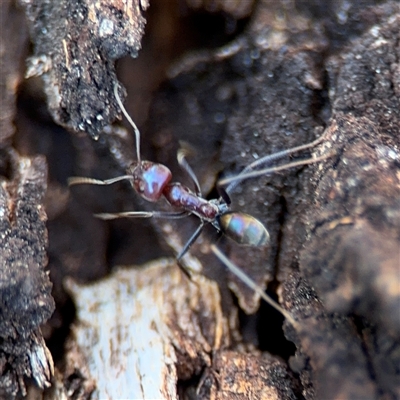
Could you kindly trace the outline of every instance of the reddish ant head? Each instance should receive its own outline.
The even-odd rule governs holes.
[[[248,214],[235,212],[226,212],[219,217],[219,225],[222,232],[227,236],[239,244],[251,246],[261,246],[266,245],[269,241],[269,233],[262,223],[252,216]]]
[[[171,171],[164,165],[147,161],[140,161],[132,164],[129,169],[133,177],[133,181],[132,184],[135,190],[146,200],[152,202],[157,202],[163,194],[163,190],[170,181],[172,177]]]

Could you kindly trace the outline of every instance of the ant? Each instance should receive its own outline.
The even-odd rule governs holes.
[[[123,180],[128,180],[139,195],[149,202],[158,202],[163,196],[171,206],[178,210],[169,212],[161,211],[135,211],[95,214],[96,217],[105,220],[130,217],[135,218],[183,218],[193,214],[199,218],[200,224],[176,257],[178,261],[182,258],[199,236],[204,226],[209,223],[238,244],[257,247],[267,245],[269,241],[269,233],[263,224],[256,218],[246,213],[231,211],[230,207],[231,201],[229,195],[240,181],[270,173],[317,162],[329,158],[331,154],[295,161],[284,165],[261,169],[255,169],[297,152],[315,147],[325,139],[326,133],[312,142],[263,157],[250,164],[237,176],[226,178],[219,182],[217,187],[221,198],[208,200],[202,197],[200,185],[196,176],[186,159],[185,151],[180,149],[177,155],[178,163],[190,178],[194,186],[194,191],[179,182],[171,182],[172,173],[165,165],[141,159],[140,146],[140,132],[124,107],[118,93],[118,85],[114,84],[114,95],[121,110],[135,132],[137,161],[133,162],[128,169],[127,174],[107,180],[100,180],[83,177],[72,177],[68,179],[69,186],[80,184],[110,185]],[[293,324],[295,324],[293,317],[277,303],[265,294],[263,290],[242,271],[232,263],[218,250],[216,246],[212,245],[211,250],[227,267],[245,283]]]

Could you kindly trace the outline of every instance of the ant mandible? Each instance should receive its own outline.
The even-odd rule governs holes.
[[[186,160],[185,150],[179,150],[177,155],[178,163],[191,179],[194,186],[194,192],[186,186],[178,182],[171,182],[172,174],[168,167],[162,164],[141,159],[140,146],[140,132],[123,105],[118,93],[118,85],[114,84],[114,94],[118,105],[135,132],[137,161],[132,163],[128,169],[127,174],[107,180],[100,180],[84,177],[72,177],[68,179],[69,186],[80,184],[110,185],[123,180],[129,180],[132,186],[141,197],[150,202],[156,202],[164,197],[171,206],[178,210],[169,212],[159,211],[135,211],[95,214],[96,217],[105,220],[120,218],[183,218],[193,214],[199,218],[200,224],[176,257],[178,261],[182,258],[199,236],[205,224],[211,223],[215,228],[240,245],[255,246],[263,246],[269,242],[269,233],[263,224],[256,218],[246,213],[231,211],[230,206],[231,202],[229,195],[240,181],[270,173],[317,162],[328,158],[331,154],[296,161],[282,165],[263,169],[255,169],[297,152],[315,147],[324,140],[326,133],[312,142],[262,157],[250,164],[238,175],[224,179],[218,183],[220,198],[209,200],[203,198],[198,180],[194,172]],[[266,295],[261,288],[221,253],[213,244],[210,248],[218,258],[236,275],[247,285],[258,293],[261,297],[285,316],[294,325],[294,319],[277,303]]]

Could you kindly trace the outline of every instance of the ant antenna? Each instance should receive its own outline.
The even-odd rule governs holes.
[[[244,283],[251,289],[255,291],[258,295],[270,305],[283,315],[294,328],[298,328],[298,323],[289,312],[280,306],[280,305],[264,292],[260,286],[256,284],[253,280],[231,261],[213,244],[210,247],[215,256],[235,275]]]
[[[219,184],[222,186],[228,184],[230,185],[224,190],[228,193],[232,192],[237,185],[243,180],[269,173],[276,172],[298,166],[306,165],[323,160],[330,157],[332,154],[315,158],[311,158],[290,163],[285,164],[281,166],[254,171],[258,167],[262,165],[268,164],[274,161],[298,152],[315,147],[324,141],[330,130],[325,130],[325,132],[319,137],[313,141],[308,143],[284,150],[262,157],[259,159],[254,161],[243,169],[237,176],[232,177],[221,180]]]
[[[240,181],[252,178],[271,173],[273,173],[288,169],[295,167],[307,165],[322,161],[332,156],[335,152],[330,152],[330,153],[317,157],[296,161],[279,166],[272,167],[254,171],[243,172],[236,176],[228,177],[223,179],[218,182],[219,185],[223,186],[227,184],[230,184],[226,190],[227,192],[232,190],[236,185]]]
[[[114,87],[114,94],[118,104],[121,110],[125,117],[131,125],[133,128],[135,133],[136,143],[137,160],[139,164],[141,163],[140,148],[140,132],[136,125],[126,110],[124,106],[118,93],[118,84],[119,83],[115,82]]]

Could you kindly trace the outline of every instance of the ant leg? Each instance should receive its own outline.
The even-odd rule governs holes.
[[[225,188],[224,188],[217,183],[217,191],[220,196],[220,201],[221,199],[229,206],[231,203],[231,199]]]
[[[226,190],[228,192],[232,191],[240,181],[252,178],[271,173],[273,173],[292,168],[312,164],[321,161],[325,160],[333,156],[336,152],[330,152],[330,153],[317,157],[300,160],[274,167],[267,168],[260,170],[253,171],[247,172],[244,171],[238,175],[222,179],[218,184],[222,186],[229,184]]]
[[[196,241],[200,234],[205,224],[204,220],[203,222],[202,220],[201,223],[199,226],[189,239],[183,248],[177,256],[176,258],[178,262],[183,256],[184,256],[192,244]]]
[[[188,163],[186,159],[186,151],[183,149],[179,149],[177,155],[177,159],[180,166],[188,175],[191,179],[195,187],[195,192],[197,196],[201,197],[202,195],[200,185],[196,176],[194,172]]]
[[[229,270],[251,289],[255,291],[258,295],[270,305],[283,315],[294,328],[298,328],[298,324],[290,313],[279,305],[278,303],[265,293],[263,289],[258,285],[246,274],[238,267],[233,263],[212,243],[211,249],[214,254]]]
[[[180,260],[177,260],[177,265],[183,274],[192,282],[197,283],[194,281],[192,281],[192,273],[189,268],[188,268],[181,264]]]
[[[71,186],[81,184],[102,185],[110,185],[123,180],[128,180],[132,181],[133,178],[132,175],[125,175],[117,177],[106,180],[100,180],[84,177],[72,177],[68,178],[68,186]]]
[[[272,162],[295,153],[315,147],[322,142],[326,137],[330,131],[327,129],[322,135],[313,141],[305,144],[288,149],[277,152],[260,158],[261,159],[256,160],[244,168],[240,174],[236,178],[242,175],[245,175],[256,168],[262,165],[268,164]],[[230,185],[225,191],[230,192],[234,189],[241,179],[237,181],[233,179],[229,181]],[[228,182],[224,183],[227,184]]]
[[[128,212],[110,213],[104,213],[94,214],[95,217],[104,220],[109,220],[123,218],[159,218],[174,219],[178,219],[183,218],[191,214],[185,211],[177,212],[150,211],[149,212],[145,211],[126,211]]]

